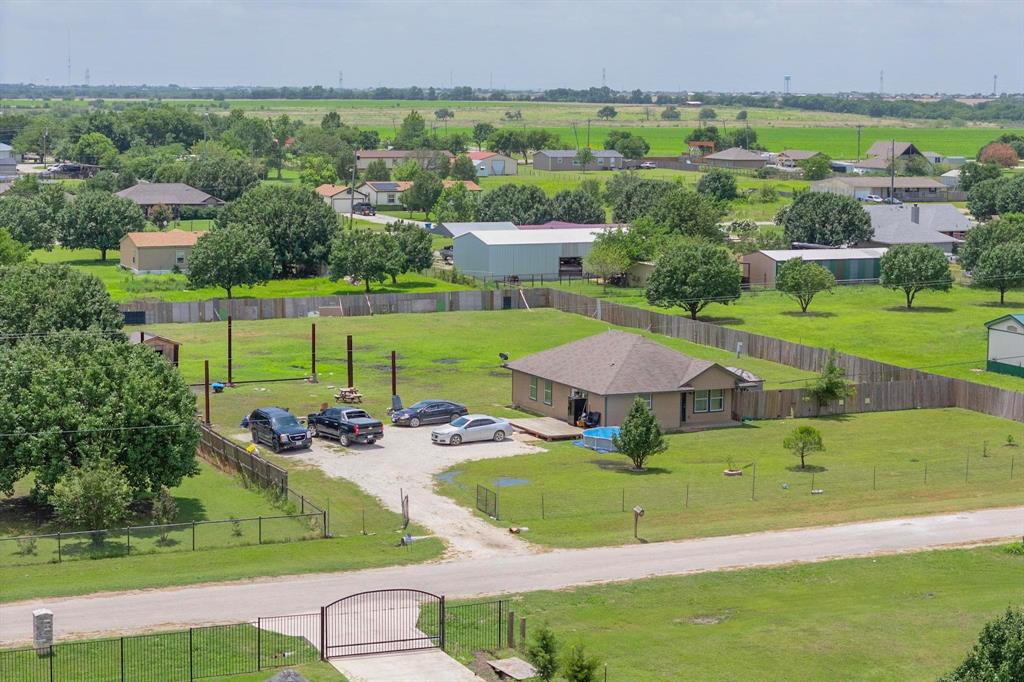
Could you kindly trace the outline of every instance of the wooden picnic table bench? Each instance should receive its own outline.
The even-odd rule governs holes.
[[[356,387],[347,387],[345,388],[341,388],[335,396],[335,400],[338,402],[351,403],[362,403],[363,396]]]

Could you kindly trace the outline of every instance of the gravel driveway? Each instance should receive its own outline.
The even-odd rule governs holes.
[[[472,512],[434,490],[434,475],[463,461],[505,457],[539,451],[537,447],[521,440],[519,434],[502,442],[476,442],[453,446],[434,445],[430,439],[431,425],[414,428],[385,425],[385,438],[373,445],[355,445],[345,450],[331,439],[315,439],[311,450],[294,454],[294,458],[316,465],[328,475],[348,479],[381,500],[386,508],[401,513],[400,490],[409,496],[410,519],[448,542],[450,555],[464,558],[531,553],[540,550],[518,537],[477,517]]]

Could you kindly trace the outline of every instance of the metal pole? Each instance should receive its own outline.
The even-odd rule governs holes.
[[[210,390],[209,367],[209,361],[204,359],[204,420],[207,425],[211,425],[210,406]]]
[[[233,386],[233,373],[232,350],[232,324],[233,326],[232,316],[228,315],[227,336],[227,365],[228,378],[227,382],[229,386]]]
[[[362,512],[362,535],[366,536],[366,528],[365,511],[365,507],[363,507]]]
[[[320,644],[321,660],[327,660],[326,632],[327,628],[326,617],[326,607],[321,607],[320,612]]]
[[[124,661],[124,638],[123,636],[119,638],[120,650],[120,674],[121,682],[124,682],[125,678]]]
[[[752,472],[752,484],[751,499],[752,501],[756,500],[756,461],[753,465]]]
[[[58,554],[58,563],[62,562],[61,539],[61,534],[58,530],[57,536]]]
[[[1011,455],[1010,480],[1011,479],[1012,481],[1014,474],[1014,469],[1015,455]]]
[[[624,512],[625,510],[625,494],[624,487],[621,492],[621,511]]]
[[[257,671],[262,670],[261,663],[262,665],[261,654],[261,619],[259,616],[257,619],[257,650],[256,654],[257,666]]]
[[[969,452],[966,457],[965,466],[965,483],[969,482],[969,471],[970,457]]]
[[[545,501],[544,494],[542,491],[541,496],[541,503],[542,519],[545,519]]]
[[[192,524],[192,551],[195,551],[196,547],[195,530],[196,532],[196,523],[193,519]]]
[[[686,492],[685,497],[684,508],[688,508],[688,502],[689,496],[690,486],[689,482],[687,482],[686,487]]]
[[[446,623],[445,604],[445,596],[441,595],[439,602],[439,627],[440,647],[442,651],[445,651],[446,641],[446,636],[445,627]]]
[[[318,383],[316,364],[316,324],[312,322],[311,327],[311,375],[310,379],[311,383]]]
[[[262,544],[262,516],[258,516],[258,544]]]
[[[396,351],[392,350],[390,355],[391,369],[391,392],[392,396],[397,395],[397,380],[396,357]]]
[[[347,373],[348,387],[352,387],[354,382],[353,373],[353,339],[352,335],[347,335]]]
[[[126,527],[127,549],[127,555],[130,555],[131,546],[130,545],[130,526]]]
[[[873,490],[876,491],[877,489],[877,466],[873,467]]]
[[[350,217],[349,226],[351,229],[354,225],[354,211],[355,195],[354,195],[356,180],[356,174],[359,157],[359,153],[355,153],[352,172],[352,179],[349,193],[350,203]]]
[[[191,626],[189,629],[189,678],[190,682],[194,680],[193,663],[193,629]]]

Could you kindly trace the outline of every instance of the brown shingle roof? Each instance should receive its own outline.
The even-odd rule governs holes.
[[[348,191],[349,187],[345,185],[323,184],[315,188],[315,191],[321,196],[329,198]],[[356,194],[363,194],[357,190],[356,190]]]
[[[118,192],[118,196],[129,199],[137,204],[146,205],[164,204],[169,205],[219,205],[225,202],[203,191],[183,183],[156,183],[142,182]]]
[[[760,154],[738,147],[734,147],[709,155],[703,158],[718,160],[751,160],[764,161],[764,157]]]
[[[173,229],[165,232],[129,232],[121,239],[130,241],[138,248],[152,247],[179,247],[194,246],[196,241],[206,233],[202,231],[186,231]]]
[[[868,157],[880,156],[888,159],[895,151],[896,158],[907,154],[920,154],[919,150],[912,143],[908,142],[885,140],[878,140],[869,147],[866,153]]]
[[[716,363],[690,357],[640,335],[613,330],[531,355],[508,363],[508,368],[600,395],[613,395],[678,391],[684,388],[695,378],[714,366],[729,372]],[[730,372],[734,380],[722,388],[735,386],[740,378]]]
[[[779,157],[784,155],[787,157],[794,160],[807,160],[820,154],[822,152],[806,150],[786,149],[779,153]]]

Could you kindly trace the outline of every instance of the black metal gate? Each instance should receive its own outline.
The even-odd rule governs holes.
[[[481,485],[477,484],[476,491],[476,508],[485,514],[495,519],[499,519],[498,512],[498,498],[497,493]]]
[[[387,653],[439,647],[445,649],[445,598],[431,593],[410,589],[388,589],[363,592],[343,598],[321,608],[321,653],[324,658],[329,658],[363,654]]]

